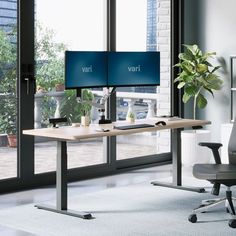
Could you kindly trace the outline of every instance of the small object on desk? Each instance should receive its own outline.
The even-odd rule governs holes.
[[[67,118],[65,117],[63,118],[49,118],[49,123],[53,124],[53,128],[58,128],[57,124],[60,123],[66,123],[67,122]]]
[[[80,123],[72,123],[71,126],[74,127],[80,127]]]
[[[113,122],[111,120],[105,119],[101,119],[103,120],[99,120],[98,123],[99,124],[111,124]]]
[[[161,126],[159,125],[164,126],[166,125],[166,122],[164,121],[159,121],[154,124],[157,126]]]
[[[183,118],[176,116],[165,115],[161,116],[155,116],[158,118],[163,119],[169,121],[181,120]]]
[[[109,132],[110,130],[109,129],[105,129],[101,128],[102,129],[96,129],[97,132]]]
[[[133,129],[146,128],[151,127],[155,127],[154,125],[148,124],[134,124],[132,125],[119,126],[115,126],[114,129],[123,130]]]
[[[90,120],[89,116],[88,116],[84,115],[86,116],[81,116],[81,126],[87,127],[88,125],[89,127],[90,121]]]
[[[100,118],[98,122],[98,124],[109,124],[113,122],[109,119],[106,119],[105,116],[105,109],[100,109],[98,110],[100,114]]]

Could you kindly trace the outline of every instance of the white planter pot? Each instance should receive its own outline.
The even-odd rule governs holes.
[[[199,146],[198,143],[201,142],[210,142],[211,140],[211,134],[209,130],[186,130],[181,132],[181,141],[182,161],[182,165],[186,167],[192,167],[194,164],[199,163],[210,163],[211,161],[211,156],[212,156],[211,152],[208,148]]]
[[[86,126],[84,127],[89,126],[90,122],[90,120],[89,116],[81,116],[81,126]]]

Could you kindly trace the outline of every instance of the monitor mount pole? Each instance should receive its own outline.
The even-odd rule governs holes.
[[[91,104],[98,108],[98,111],[100,115],[100,120],[99,118],[98,124],[108,124],[113,122],[109,119],[106,119],[105,116],[105,107],[107,106],[105,106],[108,99],[115,91],[115,90],[117,88],[113,87],[110,93],[109,88],[107,89],[106,90],[105,94],[103,96],[100,100],[99,108],[97,105],[97,103],[95,104]]]
[[[98,124],[109,124],[113,122],[109,119],[106,119],[105,114],[106,113],[105,111],[106,103],[109,97],[114,93],[116,88],[114,86],[110,92],[108,87],[104,93],[104,94],[100,100],[100,102],[98,103],[92,101],[90,104],[95,107],[99,109],[98,110],[100,118],[98,122]],[[82,103],[86,101],[83,101],[82,92],[82,90],[81,89],[77,89],[76,94],[77,98],[77,102]]]

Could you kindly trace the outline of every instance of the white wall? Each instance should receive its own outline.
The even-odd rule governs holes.
[[[197,43],[203,51],[215,51],[217,54],[218,61],[214,61],[214,64],[221,64],[223,67],[219,74],[225,83],[222,90],[215,93],[215,99],[208,95],[208,104],[207,108],[198,112],[198,118],[207,119],[212,121],[212,125],[210,128],[212,132],[212,141],[220,141],[220,125],[223,123],[228,123],[230,120],[230,98],[229,75],[229,55],[236,55],[236,0],[185,0],[185,43]],[[186,112],[187,117],[190,113]]]

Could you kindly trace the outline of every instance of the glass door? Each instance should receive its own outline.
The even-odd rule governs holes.
[[[117,3],[117,9],[116,29],[117,27],[116,40],[116,51],[160,51],[160,81],[160,86],[117,88],[117,103],[116,108],[117,120],[126,120],[131,113],[136,119],[143,120],[147,118],[153,118],[158,115],[170,115],[171,110],[170,99],[170,41],[170,25],[171,21],[170,8],[170,0],[161,1],[155,0],[119,0]],[[132,159],[139,157],[146,157],[142,160],[148,160],[147,155],[157,161],[161,159],[159,154],[170,152],[170,131],[166,130],[161,132],[144,133],[122,136],[117,137],[117,160]]]
[[[106,29],[105,18],[106,12],[104,0],[92,0],[88,1],[82,0],[62,0],[64,1],[52,0],[48,1],[44,0],[35,0],[36,9],[35,14],[35,42],[36,81],[37,87],[35,97],[35,128],[49,127],[49,118],[67,117],[70,125],[81,122],[82,111],[87,105],[81,104],[76,101],[76,90],[64,90],[64,58],[65,50],[82,51],[106,51]],[[68,168],[70,169],[79,167],[92,166],[106,163],[107,161],[103,154],[103,138],[79,142],[68,142]],[[35,138],[35,174],[55,171],[56,167],[56,146],[55,142],[39,138]],[[91,101],[94,97],[93,91],[84,89],[83,94],[84,99]],[[88,107],[91,123],[96,119],[97,111],[92,108],[89,104]]]
[[[0,180],[16,177],[18,172],[17,168],[18,164],[17,155],[17,117],[18,111],[17,106],[18,102],[17,91],[17,0],[7,1],[1,0],[0,3]]]

